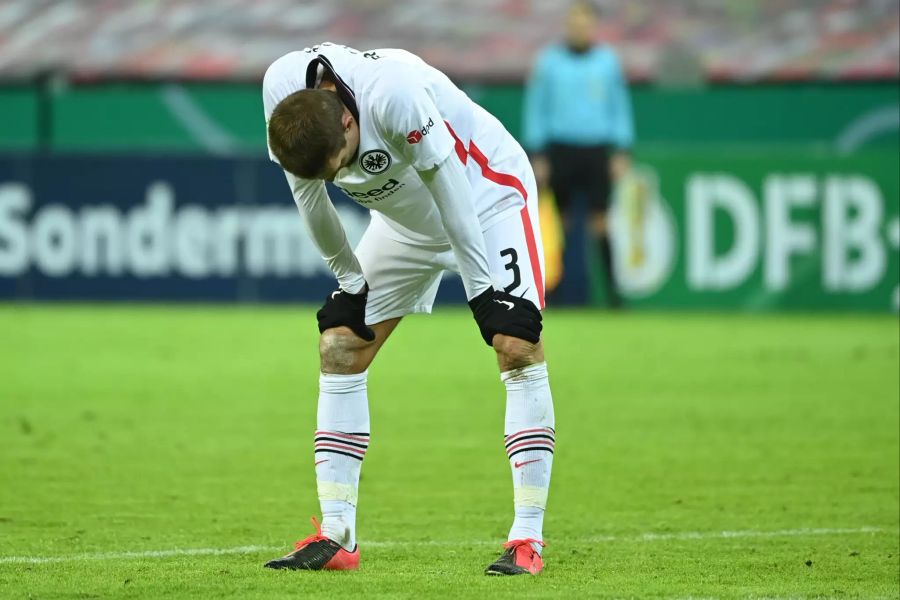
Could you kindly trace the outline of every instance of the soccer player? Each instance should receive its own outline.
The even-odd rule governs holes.
[[[297,542],[294,551],[265,565],[277,569],[357,569],[356,511],[360,468],[370,440],[366,369],[405,314],[430,312],[444,269],[460,272],[473,316],[485,342],[494,348],[507,393],[504,443],[513,476],[515,516],[503,554],[485,571],[499,576],[541,572],[542,527],[553,459],[554,415],[542,342],[543,262],[534,177],[524,151],[496,119],[472,101],[443,74],[408,52],[392,49],[362,52],[327,42],[280,57],[266,70],[263,91],[270,157],[282,167],[309,233],[340,284],[317,314],[321,373],[314,447],[317,488],[323,519],[315,534]],[[325,181],[331,181],[371,212],[371,222],[355,250],[350,247],[337,214],[326,193]]]

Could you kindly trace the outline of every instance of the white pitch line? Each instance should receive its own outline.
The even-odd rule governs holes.
[[[277,547],[263,546],[241,546],[229,548],[201,548],[119,552],[89,553],[50,557],[39,557],[17,556],[0,557],[0,564],[39,564],[82,561],[94,561],[151,558],[163,558],[179,556],[194,556],[240,554],[249,554],[264,551],[275,551]]]
[[[749,530],[701,532],[645,533],[621,536],[609,535],[567,540],[571,543],[648,542],[680,540],[700,540],[789,537],[888,533],[899,533],[885,528],[868,526],[855,528],[815,528],[787,529],[767,531]],[[97,561],[112,560],[241,554],[251,554],[265,551],[272,552],[284,550],[286,546],[272,546],[252,545],[227,548],[198,548],[119,552],[89,553],[60,556],[10,556],[0,557],[0,564],[40,564],[83,561]],[[428,546],[433,547],[498,546],[501,542],[496,540],[458,541],[441,540],[409,541],[394,540],[390,541],[363,541],[363,547],[391,547]]]
[[[878,527],[859,527],[857,528],[813,528],[787,529],[766,531],[754,530],[747,530],[712,532],[645,533],[630,537],[614,536],[598,536],[590,538],[589,542],[632,541],[652,541],[685,540],[759,538],[838,535],[887,532],[886,529]]]

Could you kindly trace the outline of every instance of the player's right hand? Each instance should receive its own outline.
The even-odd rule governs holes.
[[[535,176],[536,184],[540,189],[550,184],[551,170],[549,161],[544,155],[536,155],[531,159],[532,168]]]
[[[365,324],[365,312],[368,290],[367,284],[359,294],[351,294],[340,289],[331,293],[323,306],[317,313],[318,326],[321,334],[328,329],[343,326],[347,327],[363,340],[370,342],[376,338],[373,330]]]
[[[503,334],[518,338],[534,344],[538,343],[542,329],[542,315],[535,305],[529,300],[512,295],[504,291],[500,291],[490,288],[468,302],[483,337],[488,346],[493,346],[493,337],[497,334]]]

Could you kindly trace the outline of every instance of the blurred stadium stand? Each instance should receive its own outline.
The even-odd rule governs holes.
[[[537,48],[556,37],[561,14],[568,0],[439,0],[399,2],[388,0],[314,1],[276,0],[225,0],[201,3],[194,0],[124,1],[54,0],[3,0],[0,4],[0,77],[25,77],[56,70],[77,79],[105,77],[204,79],[257,79],[275,56],[322,40],[349,41],[357,48],[403,47],[456,77],[468,79],[518,80],[523,77]],[[897,77],[900,70],[900,5],[894,0],[600,0],[603,38],[616,45],[633,80],[671,79],[697,71],[710,80],[872,79]]]
[[[433,0],[401,3],[384,0],[228,0],[0,0],[0,299],[319,301],[334,282],[299,226],[281,172],[266,159],[260,81],[267,64],[284,53],[326,40],[362,48],[407,48],[449,73],[473,99],[497,116],[515,136],[521,131],[522,82],[539,47],[559,37],[568,0]],[[900,306],[900,185],[896,168],[900,146],[900,0],[595,0],[601,11],[600,37],[616,46],[631,77],[637,134],[635,171],[617,192],[612,218],[617,273],[632,308],[898,310]],[[593,264],[594,277],[566,277],[581,287],[576,299],[599,302],[605,292]],[[369,219],[359,206],[336,196],[354,239]],[[576,273],[587,255],[580,239],[569,239],[566,264]],[[442,299],[462,299],[460,287],[449,286]]]

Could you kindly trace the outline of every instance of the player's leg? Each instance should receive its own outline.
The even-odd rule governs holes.
[[[356,512],[360,471],[368,446],[370,433],[367,388],[367,369],[404,314],[430,311],[440,279],[441,269],[420,250],[411,248],[384,235],[383,224],[373,221],[355,250],[370,288],[366,309],[366,323],[374,330],[375,338],[371,343],[363,340],[344,327],[328,329],[320,337],[320,384],[315,437],[315,464],[318,493],[323,520],[316,534],[299,542],[295,551],[266,565],[274,568],[307,569],[352,569],[358,567],[359,557],[356,541]]]
[[[359,554],[356,541],[356,511],[361,466],[367,450],[369,438],[369,410],[367,392],[367,369],[380,348],[400,321],[400,316],[375,323],[367,323],[375,334],[375,340],[368,342],[360,338],[347,327],[329,328],[321,334],[319,342],[320,360],[319,392],[314,447],[317,488],[322,517],[321,526],[313,519],[317,532],[298,542],[294,551],[283,557],[268,562],[265,566],[276,569],[345,570],[358,568]]]
[[[375,338],[372,342],[364,340],[351,331],[348,327],[339,327],[328,329],[319,336],[320,371],[324,374],[348,375],[361,373],[367,369],[386,340],[400,322],[400,316],[369,325],[375,334]]]
[[[612,189],[610,167],[610,155],[607,147],[595,147],[586,152],[590,162],[590,167],[585,172],[590,214],[590,233],[596,245],[606,288],[608,305],[613,308],[617,308],[622,304],[615,276],[607,216],[611,199]]]
[[[558,211],[563,222],[564,231],[568,232],[571,222],[571,210],[577,188],[578,171],[573,163],[578,158],[569,147],[556,144],[551,144],[548,148],[547,153],[550,170],[549,186],[554,195]]]
[[[320,364],[319,391],[314,448],[317,489],[322,516],[321,535],[340,544],[346,551],[353,552],[356,547],[356,511],[360,471],[368,447],[370,430],[367,388],[367,370],[378,351],[399,323],[400,316],[369,325],[375,334],[375,339],[370,342],[361,339],[347,327],[330,328],[321,334],[319,342]]]
[[[423,251],[392,239],[382,222],[374,220],[355,250],[370,288],[367,304],[366,321],[376,334],[375,341],[366,342],[344,327],[327,330],[321,335],[319,344],[321,368],[316,440],[316,468],[319,496],[323,517],[322,529],[325,536],[341,541],[345,548],[352,549],[356,544],[355,520],[360,468],[369,442],[369,415],[367,393],[367,369],[382,346],[404,315],[419,312],[430,312],[440,279],[440,268],[431,263],[433,252]]]
[[[573,151],[572,147],[555,144],[551,144],[548,148],[547,152],[550,169],[549,185],[554,197],[558,213],[563,225],[563,241],[566,242],[570,236],[573,225],[572,211],[581,175],[577,167],[578,154]],[[565,291],[562,281],[566,275],[566,267],[563,263],[563,273],[553,290],[548,291],[547,302],[552,306],[559,300],[564,299]]]
[[[542,340],[535,344],[510,336],[496,335],[493,343],[506,392],[506,412],[504,428],[504,443],[513,479],[515,517],[508,536],[507,552],[487,569],[488,574],[504,574],[537,573],[542,567],[540,553],[543,540],[543,522],[552,468],[555,439],[555,424],[552,398]],[[485,232],[488,254],[495,283],[515,295],[523,296],[543,309],[543,256],[536,202],[537,195],[532,182],[525,182],[530,197],[526,207],[517,217],[504,220]]]

